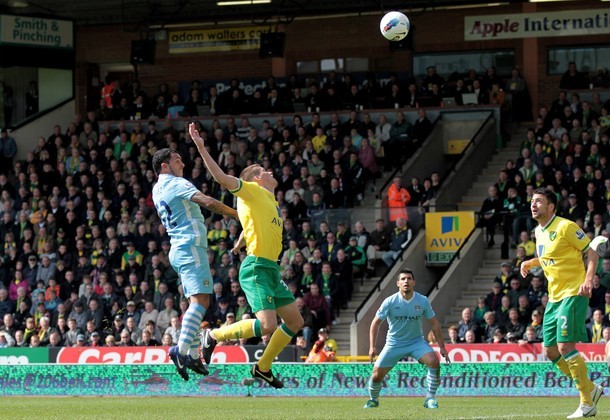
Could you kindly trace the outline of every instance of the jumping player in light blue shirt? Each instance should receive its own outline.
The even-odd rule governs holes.
[[[183,178],[184,163],[177,152],[167,147],[156,152],[152,162],[153,168],[158,177],[158,181],[153,188],[152,198],[161,221],[170,237],[171,248],[169,254],[170,263],[180,277],[184,294],[189,300],[189,306],[183,318],[178,344],[169,349],[169,356],[174,363],[181,377],[185,380],[189,380],[188,368],[200,374],[207,375],[208,371],[199,356],[199,334],[201,322],[209,305],[213,285],[207,254],[207,230],[200,206],[204,207],[219,214],[228,215],[237,218],[237,211],[206,195],[196,189],[193,184]]]
[[[423,337],[422,324],[423,318],[427,319],[438,343],[441,355],[449,362],[448,354],[443,340],[441,327],[429,302],[428,298],[414,291],[415,281],[413,273],[410,269],[402,269],[399,274],[397,282],[398,292],[385,299],[378,310],[370,328],[370,346],[369,355],[372,363],[377,353],[375,343],[381,323],[388,320],[388,332],[386,338],[386,343],[375,364],[373,372],[369,382],[369,400],[363,408],[375,408],[379,406],[378,400],[384,378],[391,369],[403,358],[407,356],[414,359],[428,367],[427,384],[427,391],[424,408],[439,408],[435,396],[440,381],[440,365],[438,356]]]

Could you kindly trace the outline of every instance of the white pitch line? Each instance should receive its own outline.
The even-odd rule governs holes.
[[[554,416],[561,417],[566,416],[570,413],[555,413],[533,414],[518,414],[489,416],[465,417],[451,417],[452,419],[457,420],[466,420],[479,419],[483,420],[494,419],[502,419],[525,418],[541,418],[556,417]],[[604,413],[598,412],[599,415]]]

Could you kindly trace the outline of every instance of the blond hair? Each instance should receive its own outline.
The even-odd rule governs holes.
[[[249,182],[250,181],[255,177],[260,175],[260,170],[263,168],[258,164],[253,164],[243,169],[240,175],[240,178],[245,181]]]

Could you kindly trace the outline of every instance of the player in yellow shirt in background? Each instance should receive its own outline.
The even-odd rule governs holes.
[[[599,257],[597,253],[589,247],[590,240],[577,224],[569,220],[556,216],[557,197],[554,192],[546,188],[535,189],[531,202],[531,214],[538,224],[535,230],[536,242],[536,258],[524,261],[519,269],[524,278],[532,267],[541,266],[548,282],[549,301],[544,314],[543,338],[546,357],[550,359],[562,373],[573,379],[580,395],[580,404],[576,411],[566,418],[594,417],[598,411],[596,405],[603,392],[603,388],[591,382],[588,376],[586,363],[575,347],[577,342],[587,342],[587,336],[585,322],[589,299],[592,289],[592,281],[595,274]],[[587,270],[583,261],[583,253],[587,258]]]
[[[271,367],[273,361],[302,327],[304,322],[291,292],[281,278],[277,261],[282,248],[282,236],[283,222],[274,193],[277,183],[271,171],[266,171],[259,164],[250,165],[243,170],[239,178],[225,174],[206,149],[204,142],[193,123],[189,124],[189,132],[199,151],[207,168],[216,181],[238,197],[237,208],[239,219],[243,229],[236,248],[241,248],[244,238],[248,254],[240,267],[239,282],[257,319],[242,320],[230,325],[213,330],[205,330],[202,341],[202,349],[204,360],[209,364],[214,347],[218,341],[256,337],[273,334],[260,360],[252,368],[252,376],[261,379],[276,388],[283,388],[283,383],[272,374]],[[277,322],[278,314],[284,323],[278,327]]]

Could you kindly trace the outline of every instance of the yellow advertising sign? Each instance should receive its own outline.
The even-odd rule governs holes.
[[[461,212],[448,212],[426,213],[425,217],[426,249],[426,260],[429,265],[435,264],[440,265],[449,263],[452,257],[475,227],[475,214],[471,211],[465,211]]]
[[[249,27],[217,28],[211,29],[172,31],[168,35],[169,45],[169,52],[174,54],[181,53],[207,52],[214,51],[226,51],[249,50],[258,49],[260,45],[260,34],[270,32],[270,26],[251,26]]]
[[[470,139],[449,139],[447,145],[448,147],[447,154],[461,154],[466,147],[470,142]]]

